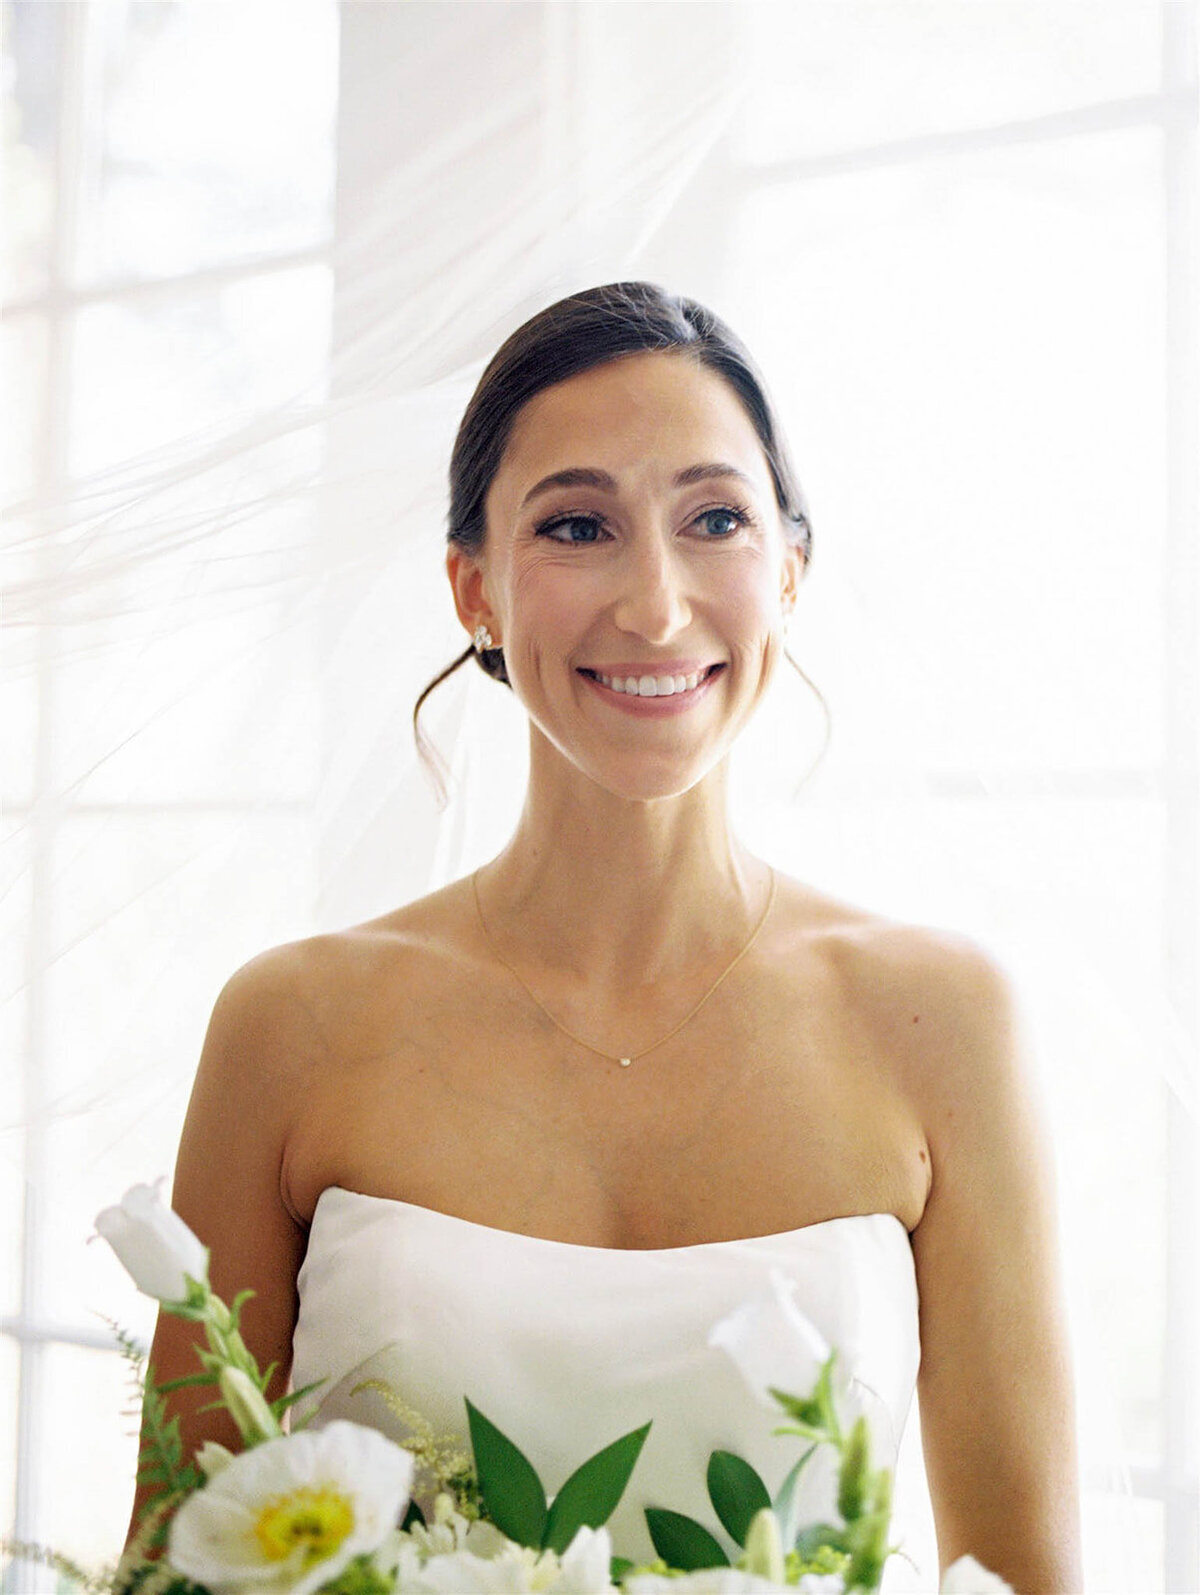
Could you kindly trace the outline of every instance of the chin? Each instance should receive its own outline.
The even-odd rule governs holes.
[[[617,797],[630,802],[654,802],[682,797],[699,786],[719,768],[722,759],[708,760],[702,763],[643,754],[619,760],[581,762],[578,767],[597,786]]]

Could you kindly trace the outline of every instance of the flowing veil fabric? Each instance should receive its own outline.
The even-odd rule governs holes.
[[[342,4],[334,198],[328,246],[297,253],[291,267],[325,308],[268,384],[232,377],[224,414],[171,438],[147,409],[146,444],[99,468],[52,473],[12,508],[5,620],[17,679],[49,684],[14,736],[34,772],[8,846],[7,907],[24,931],[11,988],[24,993],[48,970],[43,995],[15,1019],[18,1052],[54,1059],[25,1071],[6,1122],[8,1210],[40,1237],[23,1312],[63,1320],[76,1309],[48,1260],[77,1254],[93,1214],[125,1183],[164,1172],[170,1162],[206,1013],[224,976],[265,944],[366,919],[458,876],[502,844],[520,805],[526,740],[519,706],[469,662],[431,697],[422,718],[452,778],[444,810],[412,744],[410,713],[420,688],[464,646],[443,574],[447,462],[455,426],[484,363],[503,337],[536,309],[585,284],[644,276],[710,303],[737,327],[755,305],[727,231],[745,109],[761,88],[746,19],[771,11],[737,4]],[[855,828],[863,794],[901,816],[857,855],[866,901],[931,786],[910,745],[911,684],[941,690],[935,638],[909,597],[897,607],[886,571],[840,559],[815,494],[815,552],[799,659],[842,700],[884,705],[865,733],[875,764],[843,769],[836,816],[803,816],[789,798],[822,745],[822,717],[798,683],[780,682],[734,776],[746,814],[770,791],[780,836],[828,839]],[[1123,1038],[1104,1088],[1122,1102],[1152,1057],[1194,1130],[1191,1036],[1143,970],[1133,997],[1033,916],[1018,932],[1023,965],[1050,1000],[1069,979],[1076,999],[1055,1009],[1044,1033],[1065,1056]],[[1085,1405],[1091,1457],[1121,1453],[1105,1397],[1114,1370],[1099,1355]],[[245,312],[255,336],[289,313],[285,272]],[[846,478],[869,478],[870,462],[857,459],[858,393],[841,395]],[[928,820],[909,843],[939,880],[952,840]],[[843,222],[813,204],[814,253]],[[1070,1076],[1055,1109],[1069,1135],[1078,1076]],[[956,466],[950,457],[911,521],[918,525]],[[967,338],[992,313],[980,303],[946,339]],[[1017,820],[978,880],[1020,848]],[[798,97],[830,63],[815,53],[796,77]],[[793,435],[802,481],[822,466]],[[777,352],[747,335],[774,385]],[[299,6],[279,28],[328,26]],[[91,945],[105,950],[78,980],[69,971]],[[835,29],[834,8],[812,7],[813,28]],[[93,1252],[84,1263],[96,1300],[104,1296]],[[77,1168],[78,1188],[60,1190],[55,1168]],[[866,179],[855,204],[886,208]],[[874,291],[863,259],[850,294]],[[903,381],[878,402],[907,403]],[[1074,1146],[1076,1168],[1098,1155]]]

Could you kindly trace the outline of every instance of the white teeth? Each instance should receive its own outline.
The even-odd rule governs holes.
[[[614,691],[636,696],[668,696],[693,689],[705,678],[706,672],[702,670],[688,676],[681,675],[656,677],[648,675],[630,678],[608,677],[597,671],[596,676],[600,682]]]

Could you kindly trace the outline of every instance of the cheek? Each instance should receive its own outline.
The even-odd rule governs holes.
[[[771,561],[758,559],[729,572],[724,588],[723,600],[727,612],[738,626],[746,632],[748,642],[753,636],[774,630],[782,621],[782,609],[780,597],[780,574]]]
[[[510,598],[509,626],[515,633],[535,638],[539,635],[559,634],[577,620],[584,606],[585,594],[579,571],[571,571],[551,562],[538,562],[513,569],[509,586]]]

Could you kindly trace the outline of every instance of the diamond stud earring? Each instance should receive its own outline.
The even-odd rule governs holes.
[[[494,642],[490,632],[484,624],[480,623],[475,629],[473,636],[473,645],[477,653],[481,653],[494,647]]]

